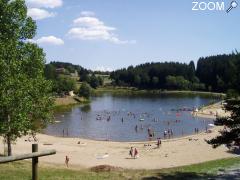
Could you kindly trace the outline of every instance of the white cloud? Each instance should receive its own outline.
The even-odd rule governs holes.
[[[117,35],[112,32],[116,30],[116,28],[114,27],[106,26],[104,22],[100,21],[97,17],[83,16],[81,16],[73,21],[74,27],[72,28],[68,31],[68,35],[73,38],[75,38],[83,40],[103,40],[111,42],[116,44],[120,44],[137,43],[134,41],[124,41],[119,39]],[[83,15],[83,14],[87,15],[89,13],[84,12],[80,13]]]
[[[54,8],[62,6],[63,2],[62,0],[26,0],[26,3],[28,7],[33,7],[37,8],[35,7],[42,8]]]
[[[108,67],[100,66],[97,67],[93,70],[97,71],[101,71],[104,72],[109,71],[109,72],[113,71],[113,69]]]
[[[65,42],[61,39],[54,36],[48,36],[46,37],[42,37],[36,40],[27,40],[30,42],[39,44],[43,44],[58,45],[63,45],[64,43]]]
[[[95,16],[95,13],[91,11],[82,11],[81,14],[83,16],[89,16],[87,17],[91,16]]]
[[[35,20],[41,20],[46,18],[53,17],[57,14],[53,13],[51,13],[45,10],[37,8],[29,8],[27,14],[27,15],[31,17]]]

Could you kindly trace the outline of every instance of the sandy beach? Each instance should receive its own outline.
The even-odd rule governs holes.
[[[165,140],[163,140],[160,148],[157,149],[156,142],[116,142],[98,141],[75,138],[69,138],[55,137],[42,134],[37,134],[39,147],[39,151],[49,149],[55,149],[58,153],[52,156],[44,157],[40,159],[41,164],[52,164],[60,166],[64,166],[65,156],[69,156],[70,160],[69,162],[70,168],[82,169],[83,168],[88,168],[99,165],[110,165],[130,169],[157,169],[173,167],[198,163],[206,161],[230,157],[235,157],[236,155],[227,152],[228,149],[224,146],[214,149],[204,141],[216,136],[221,127],[216,127],[212,129],[212,133],[207,133],[203,132],[198,134],[180,138]],[[32,142],[27,141],[29,137],[21,137],[13,147],[13,154],[31,153],[31,146]],[[139,157],[135,159],[130,158],[129,153],[130,147],[136,147],[139,152]],[[152,146],[144,146],[144,144],[149,144]],[[79,140],[81,144],[78,144]]]
[[[230,113],[225,111],[223,108],[223,106],[222,102],[220,102],[210,105],[204,107],[199,110],[197,111],[199,112],[194,112],[193,115],[199,117],[206,118],[210,118],[215,119],[217,116],[222,117],[230,116]]]

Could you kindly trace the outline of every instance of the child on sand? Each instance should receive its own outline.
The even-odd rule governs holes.
[[[67,155],[65,158],[65,163],[68,168],[69,158]]]
[[[129,154],[132,158],[133,156],[133,148],[132,146],[129,152]]]
[[[159,138],[158,137],[157,146],[159,149],[161,144],[161,139]]]
[[[136,148],[135,147],[134,154],[134,159],[136,159],[138,154],[138,152]]]

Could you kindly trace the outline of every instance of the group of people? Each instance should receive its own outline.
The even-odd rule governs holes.
[[[130,157],[136,159],[138,156],[138,152],[137,148],[135,148],[131,147],[129,151],[129,155],[132,156]]]
[[[195,133],[199,133],[199,129],[197,128],[195,128],[194,131]]]
[[[164,138],[168,138],[166,137],[170,138],[173,137],[173,130],[171,129],[167,129],[169,130],[165,130],[164,133]]]
[[[65,136],[69,136],[68,129],[69,128],[65,129],[67,130],[63,129],[62,132],[63,138]]]

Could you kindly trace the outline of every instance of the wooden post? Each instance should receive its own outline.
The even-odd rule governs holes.
[[[32,180],[38,180],[38,157],[33,157],[32,160]],[[32,144],[32,150],[33,154],[34,152],[38,152],[38,144]]]

